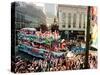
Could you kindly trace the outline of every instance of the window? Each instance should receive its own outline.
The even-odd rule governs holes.
[[[17,11],[16,14],[16,18],[20,18],[20,15]]]
[[[83,28],[85,28],[85,13],[84,16],[84,24]]]
[[[17,11],[16,13],[16,21],[19,22],[20,22],[20,15]]]
[[[66,13],[63,12],[62,17],[65,21],[66,18]]]
[[[68,16],[68,28],[72,27],[71,26],[71,13],[69,13]]]
[[[67,26],[63,25],[62,24],[62,28],[65,28]]]
[[[82,20],[81,22],[82,16],[82,14],[80,14],[79,19],[79,28],[81,28],[81,24]]]
[[[75,29],[76,25],[76,14],[74,12],[73,19],[73,26]]]
[[[62,27],[65,28],[66,26],[66,13],[63,12],[62,15]]]
[[[20,28],[20,24],[18,23],[16,23],[16,27],[15,25],[16,29],[18,29]]]
[[[25,17],[22,13],[21,15],[20,18],[21,16],[21,21],[24,22]]]

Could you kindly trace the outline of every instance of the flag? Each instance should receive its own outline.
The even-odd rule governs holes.
[[[98,35],[97,22],[97,8],[96,7],[92,7],[92,11],[91,9],[92,13],[92,18],[93,24],[92,35],[91,39],[92,37],[92,42],[91,46],[97,49],[98,48],[97,45],[98,37],[97,33]]]
[[[97,15],[97,8],[96,7],[92,7],[92,15],[96,15],[95,16]]]

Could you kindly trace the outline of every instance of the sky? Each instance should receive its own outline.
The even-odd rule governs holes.
[[[46,14],[47,17],[51,17],[51,18],[55,16],[56,16],[57,11],[56,7],[57,5],[56,4],[46,3],[36,3],[36,7],[37,6],[44,8],[46,10],[43,10]]]
[[[46,12],[48,17],[52,17],[56,16],[57,11],[56,6],[55,4],[45,4],[45,6]]]

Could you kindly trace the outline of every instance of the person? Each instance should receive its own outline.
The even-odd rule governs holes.
[[[65,41],[61,43],[61,49],[64,50],[65,50],[66,43],[65,42]]]

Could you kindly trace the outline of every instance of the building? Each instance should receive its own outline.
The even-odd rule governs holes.
[[[46,4],[45,5],[46,18],[46,22],[48,27],[50,27],[52,23],[53,24],[54,23],[54,19],[57,15],[57,4],[51,4],[48,3]]]
[[[18,29],[26,27],[39,27],[40,24],[46,24],[46,17],[44,13],[41,9],[41,8],[35,5],[36,4],[22,2],[15,2],[16,6],[15,7],[15,21],[16,29]]]
[[[87,22],[87,7],[85,6],[80,6],[76,5],[78,6],[73,5],[75,6],[71,5],[63,5],[59,4],[58,6],[57,17],[58,15],[59,29],[60,30],[63,37],[69,39],[85,39],[86,35],[86,31],[85,33],[86,30]]]

